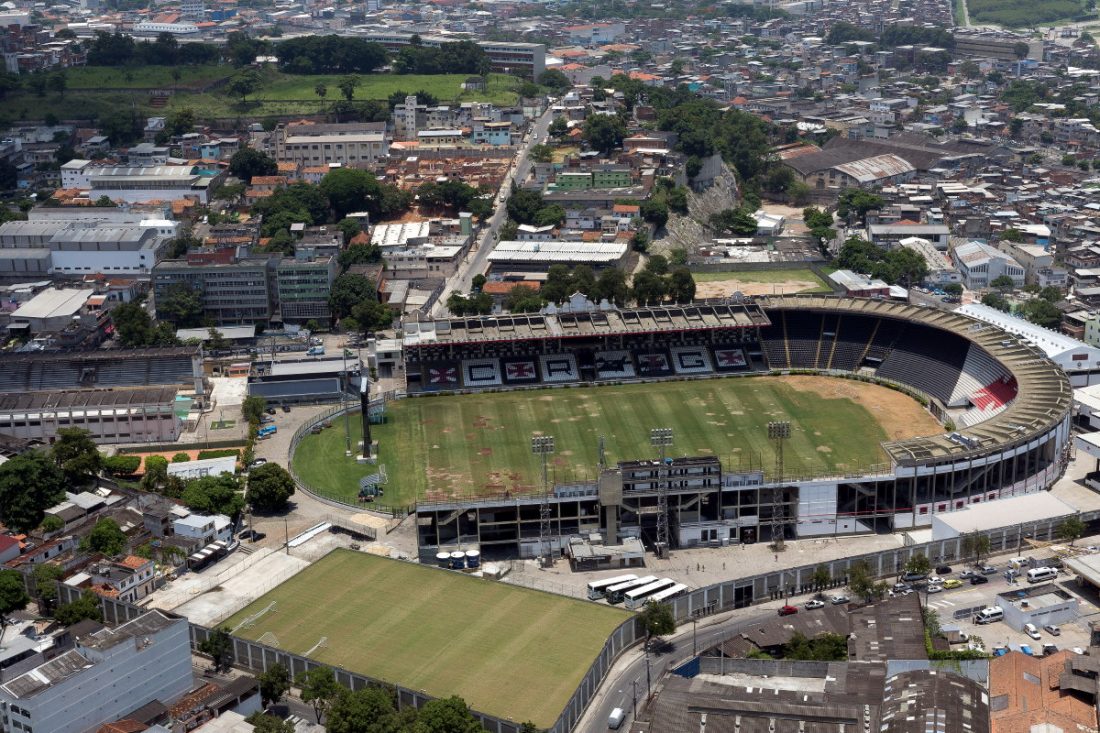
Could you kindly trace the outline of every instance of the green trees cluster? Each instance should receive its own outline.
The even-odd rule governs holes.
[[[187,481],[181,496],[183,503],[191,510],[201,514],[221,514],[235,519],[244,507],[244,498],[240,490],[240,482],[236,475],[222,474],[217,476],[207,476]]]
[[[467,295],[454,291],[448,297],[446,304],[449,311],[455,316],[472,315],[485,315],[491,313],[493,306],[493,301],[491,296],[485,293],[479,292]]]
[[[371,686],[352,692],[338,683],[331,669],[324,667],[316,667],[298,676],[295,683],[301,691],[302,700],[312,706],[318,723],[324,719],[326,729],[332,733],[479,733],[482,728],[463,700],[457,696],[430,701],[419,709],[405,708],[399,711],[394,689],[382,686]],[[529,723],[523,726],[524,733],[534,733],[536,729]]]
[[[46,509],[64,500],[66,484],[64,474],[47,451],[38,450],[16,455],[0,466],[0,518],[7,527],[23,532],[31,531],[42,523]]]
[[[554,265],[549,268],[547,278],[540,293],[548,302],[562,303],[575,293],[579,292],[595,302],[605,299],[614,304],[623,305],[629,300],[630,292],[624,273],[617,268],[608,268],[601,270],[598,277],[589,266],[579,265],[571,270],[563,265]]]
[[[859,219],[862,224],[866,224],[867,214],[871,211],[879,209],[883,206],[884,202],[881,196],[862,189],[845,189],[838,198],[837,215],[842,219],[847,219],[850,213],[854,213]]]
[[[387,64],[388,56],[386,49],[380,44],[352,37],[347,37],[330,34],[322,36],[304,36],[283,41],[277,44],[277,53],[280,69],[289,73],[300,74],[333,74],[370,73]]]
[[[708,222],[712,229],[719,235],[730,234],[743,237],[756,235],[757,229],[757,222],[752,212],[747,207],[743,207],[727,209],[709,216]]]
[[[850,237],[841,247],[836,263],[840,268],[847,269],[881,279],[890,284],[902,284],[909,286],[917,284],[929,275],[927,263],[921,255],[912,249],[902,247],[886,250],[858,237]]]
[[[108,518],[103,518],[96,523],[93,528],[81,541],[81,549],[87,552],[103,554],[108,557],[113,557],[121,554],[127,545],[127,538],[115,520]]]
[[[132,348],[174,346],[179,344],[172,324],[166,321],[155,322],[141,303],[130,302],[118,305],[109,312],[122,346]]]
[[[454,211],[468,211],[482,219],[488,217],[492,212],[491,198],[483,198],[486,192],[463,182],[458,180],[451,179],[443,182],[428,181],[420,185],[417,190],[417,197],[422,205],[433,207],[446,207]]]
[[[168,286],[161,297],[156,300],[156,314],[158,319],[178,328],[188,328],[202,326],[204,314],[202,297],[201,293],[188,283],[178,282]],[[153,333],[162,333],[157,330],[163,328],[158,324]]]
[[[228,169],[232,175],[247,183],[255,176],[268,176],[277,174],[278,168],[275,160],[262,151],[251,147],[243,147],[230,158]]]
[[[88,44],[88,64],[96,66],[145,66],[149,65],[172,66],[185,66],[214,63],[222,57],[222,53],[217,45],[201,43],[180,44],[173,34],[161,33],[152,41],[136,41],[131,37],[120,32],[110,33],[99,31]]]
[[[668,300],[678,303],[688,303],[694,298],[696,287],[693,277],[687,267],[682,265],[670,267],[667,259],[661,255],[652,255],[647,261],[644,269],[634,275],[632,286],[632,296],[638,305],[658,305]]]
[[[525,189],[515,189],[510,196],[505,207],[510,218],[514,223],[538,226],[555,226],[564,223],[566,216],[564,208],[556,204],[547,204],[539,192]]]
[[[329,306],[335,318],[339,319],[345,330],[371,332],[386,329],[393,323],[394,311],[378,300],[377,289],[373,281],[364,276],[351,273],[345,273],[336,278],[330,291]]]
[[[583,139],[589,148],[607,155],[621,146],[626,133],[626,128],[623,120],[618,114],[589,114],[585,121],[582,132]]]
[[[412,200],[412,194],[392,184],[380,182],[371,172],[350,168],[338,168],[327,173],[321,181],[319,192],[327,201],[327,205],[334,211],[336,220],[344,219],[349,212],[367,211],[371,216],[372,221],[383,220],[399,214],[408,208]],[[321,216],[314,216],[312,223],[319,223],[326,219],[327,209]]]
[[[248,479],[246,501],[257,512],[272,513],[284,511],[288,505],[289,498],[295,493],[296,487],[293,479],[285,468],[275,463],[267,463],[251,470]]]
[[[793,660],[828,661],[846,661],[848,657],[847,637],[845,635],[826,632],[809,638],[801,632],[795,632],[791,637],[782,647],[778,656],[782,659]]]
[[[461,41],[453,43],[443,43],[437,48],[424,46],[417,43],[418,38],[414,35],[412,44],[401,48],[392,61],[392,68],[396,74],[464,74],[487,75],[491,67],[490,61],[484,50],[474,41]]]

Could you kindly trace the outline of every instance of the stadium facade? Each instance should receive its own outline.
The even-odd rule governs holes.
[[[629,310],[569,307],[549,313],[405,323],[402,360],[409,393],[470,391],[710,377],[758,373],[816,373],[877,381],[912,394],[945,426],[940,434],[882,443],[885,461],[844,475],[784,476],[769,467],[724,465],[716,456],[634,461],[603,468],[596,483],[555,486],[550,500],[553,543],[564,551],[570,538],[600,534],[608,544],[632,535],[654,545],[661,493],[666,494],[672,547],[888,531],[930,526],[934,514],[1046,489],[1065,470],[1073,393],[1065,373],[1039,350],[999,327],[949,312],[888,301],[824,296],[789,296]],[[535,555],[539,552],[542,497],[534,494],[418,504],[418,537],[422,555],[460,545],[478,545],[484,553]]]

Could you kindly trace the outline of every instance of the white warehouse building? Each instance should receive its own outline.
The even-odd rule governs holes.
[[[967,288],[973,290],[989,288],[998,277],[1005,276],[1011,278],[1015,287],[1022,287],[1026,282],[1026,269],[1010,256],[983,242],[972,241],[954,248],[954,260]]]

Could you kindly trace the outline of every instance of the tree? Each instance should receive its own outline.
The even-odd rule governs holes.
[[[39,526],[45,515],[45,510],[64,500],[66,483],[63,473],[46,452],[34,451],[17,455],[0,465],[0,518],[8,528],[26,532]]]
[[[811,582],[815,589],[820,589],[828,586],[832,579],[830,571],[826,565],[821,564],[816,567],[811,577]]]
[[[161,456],[149,456],[144,459],[144,472],[141,483],[141,489],[148,491],[155,491],[166,481],[167,477],[168,460]]]
[[[84,593],[77,599],[66,604],[60,605],[54,613],[54,619],[59,623],[67,627],[84,620],[103,621],[101,599],[94,593],[89,591]]]
[[[390,328],[397,314],[396,310],[372,298],[360,302],[351,309],[351,316],[358,324],[361,331],[365,333],[372,333]]]
[[[1003,291],[1011,290],[1015,288],[1015,282],[1012,277],[1005,275],[1001,275],[991,280],[990,287]]]
[[[430,701],[421,708],[417,716],[417,720],[412,729],[413,733],[482,733],[483,727],[474,717],[463,699],[455,696],[445,699],[438,699]]]
[[[370,279],[362,275],[346,273],[336,278],[330,290],[329,304],[334,316],[340,318],[351,314],[354,307],[367,300],[377,300],[375,284]]]
[[[538,312],[546,303],[543,297],[529,288],[517,283],[509,292],[503,303],[505,309],[513,313]]]
[[[511,219],[520,224],[535,224],[535,218],[544,205],[542,197],[538,192],[524,189],[519,189],[512,192],[506,204],[507,213]]]
[[[57,431],[57,438],[51,450],[56,463],[62,470],[66,479],[71,485],[78,486],[83,485],[94,478],[103,468],[103,459],[89,431],[79,428],[62,428]]]
[[[1020,314],[1026,319],[1038,325],[1048,328],[1054,329],[1058,327],[1062,318],[1062,312],[1051,302],[1041,297],[1037,297],[1024,302],[1020,307]]]
[[[232,95],[240,97],[242,105],[247,102],[247,96],[258,90],[263,82],[257,71],[249,69],[244,71],[239,72],[230,79],[226,86],[226,91]]]
[[[356,89],[360,83],[358,76],[352,75],[344,76],[337,85],[346,101],[352,101]]]
[[[277,663],[258,676],[262,702],[264,706],[277,704],[291,688],[291,677],[288,668],[281,663]]]
[[[260,150],[248,147],[244,147],[237,151],[230,159],[229,170],[232,175],[247,183],[255,176],[268,176],[277,174],[278,168],[275,160]]]
[[[316,716],[317,723],[320,724],[322,717],[339,695],[342,688],[337,683],[333,672],[330,668],[318,666],[310,669],[297,677],[296,683],[301,691],[301,697],[302,701],[312,706]]]
[[[172,456],[171,461],[172,464],[188,462],[191,460],[189,454],[185,452],[178,452]]]
[[[58,594],[57,582],[64,576],[64,569],[60,566],[50,562],[35,564],[33,574],[36,594],[41,604],[48,608],[56,601]]]
[[[1073,546],[1076,540],[1082,537],[1087,527],[1077,514],[1068,517],[1058,525],[1057,531],[1059,538],[1069,541],[1070,545]]]
[[[855,594],[867,600],[871,600],[874,596],[875,591],[874,586],[874,580],[869,565],[864,561],[858,561],[849,568],[848,579],[848,587]]]
[[[242,414],[246,420],[251,425],[260,425],[267,407],[267,403],[265,397],[253,395],[245,398],[242,404]]]
[[[918,552],[911,556],[905,565],[905,571],[911,573],[915,573],[923,575],[927,575],[932,568],[931,563],[926,555]]]
[[[559,92],[567,90],[572,87],[572,83],[566,75],[561,71],[557,69],[550,69],[540,74],[536,82],[542,86]]]
[[[596,300],[605,299],[618,306],[624,306],[630,295],[629,287],[626,282],[625,274],[621,269],[614,267],[602,269],[597,278],[595,289],[591,297]]]
[[[165,290],[164,297],[157,299],[156,306],[157,317],[173,323],[178,329],[201,326],[203,314],[202,294],[189,284],[184,282],[178,282],[170,285]]]
[[[322,107],[324,99],[327,95],[328,89],[327,85],[323,82],[319,82],[315,85],[314,90],[315,94],[322,100]]]
[[[621,147],[626,130],[622,120],[616,115],[592,114],[586,119],[582,133],[582,137],[589,147],[607,155],[617,148]]]
[[[568,121],[563,117],[556,117],[550,124],[548,128],[548,135],[556,139],[561,139],[569,132]]]
[[[273,463],[267,463],[252,470],[249,475],[246,500],[256,511],[265,512],[277,512],[285,510],[289,499],[295,492],[295,482],[288,472],[280,465]]]
[[[254,733],[295,733],[295,725],[288,720],[283,720],[271,714],[265,713],[261,711],[256,711],[245,719],[247,723],[253,726]]]
[[[643,202],[640,206],[640,214],[645,221],[651,223],[658,229],[662,228],[666,224],[669,217],[669,208],[667,203],[650,199]]]
[[[50,91],[56,92],[62,99],[67,89],[67,75],[63,70],[50,75],[47,81],[47,85]]]
[[[141,464],[141,457],[132,455],[116,455],[103,458],[103,464],[104,470],[108,473],[114,476],[128,476],[136,473]]]
[[[93,553],[100,553],[108,557],[113,557],[121,554],[127,545],[127,538],[120,528],[116,521],[110,518],[103,518],[96,523],[90,533],[83,538],[80,545],[82,550]]]
[[[983,558],[990,552],[991,544],[989,537],[976,531],[962,535],[961,550],[962,554],[972,558],[972,563],[976,565],[980,564]]]
[[[211,657],[215,671],[228,671],[235,660],[235,653],[233,643],[228,630],[222,626],[210,630],[206,638],[197,646],[200,652]]]
[[[197,513],[210,515],[221,514],[234,519],[243,510],[244,500],[239,491],[239,482],[236,476],[229,474],[215,476],[205,476],[187,482],[181,498],[186,506]]]
[[[64,528],[65,521],[56,515],[46,515],[38,529],[45,535],[53,534]]]
[[[671,605],[664,603],[646,603],[639,617],[646,631],[647,645],[652,638],[670,634],[676,631],[676,624]]]
[[[634,298],[639,305],[658,305],[664,300],[666,293],[666,287],[663,278],[646,269],[634,276],[632,291]]]
[[[369,212],[373,219],[382,219],[399,213],[408,207],[412,194],[401,190],[390,184],[381,184],[371,172],[350,168],[337,168],[324,175],[318,191],[326,198],[328,204],[335,212],[337,219],[341,219],[351,212],[362,210]]]
[[[949,283],[943,287],[945,293],[954,298],[957,298],[961,296],[964,290],[963,286],[958,283]]]
[[[729,233],[740,236],[752,236],[756,234],[758,228],[757,219],[745,207],[736,209],[727,209],[716,214],[712,214],[708,221],[711,226],[718,234]]]
[[[668,295],[670,299],[677,303],[689,303],[694,299],[696,291],[696,284],[688,268],[680,266],[674,269],[669,275],[667,279],[667,285]]]
[[[1008,301],[1002,294],[994,292],[984,294],[981,300],[981,304],[1006,312],[1010,312],[1011,307]]]
[[[3,629],[10,624],[9,617],[14,612],[26,608],[30,600],[22,574],[14,570],[0,570],[0,638],[2,638]]]
[[[850,213],[855,213],[862,224],[866,225],[866,216],[869,211],[880,209],[884,202],[880,196],[860,189],[847,189],[839,196],[837,214],[842,219],[846,219]]]
[[[538,144],[531,147],[529,154],[532,160],[539,163],[550,163],[553,159],[553,149],[551,146],[544,144]]]
[[[343,690],[336,698],[327,714],[325,728],[328,733],[382,733],[398,729],[397,712],[393,696],[385,689],[378,687],[367,687],[354,692]]]

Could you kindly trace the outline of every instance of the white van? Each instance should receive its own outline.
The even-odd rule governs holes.
[[[608,728],[612,730],[618,730],[624,721],[625,716],[624,711],[620,708],[614,708],[609,716],[608,723]]]
[[[992,606],[981,609],[976,616],[974,622],[979,625],[992,623],[1003,620],[1004,616],[1003,608],[996,606]]]
[[[1027,581],[1030,583],[1036,583],[1051,580],[1056,578],[1058,574],[1058,569],[1051,567],[1041,567],[1039,568],[1033,568],[1027,571]]]

